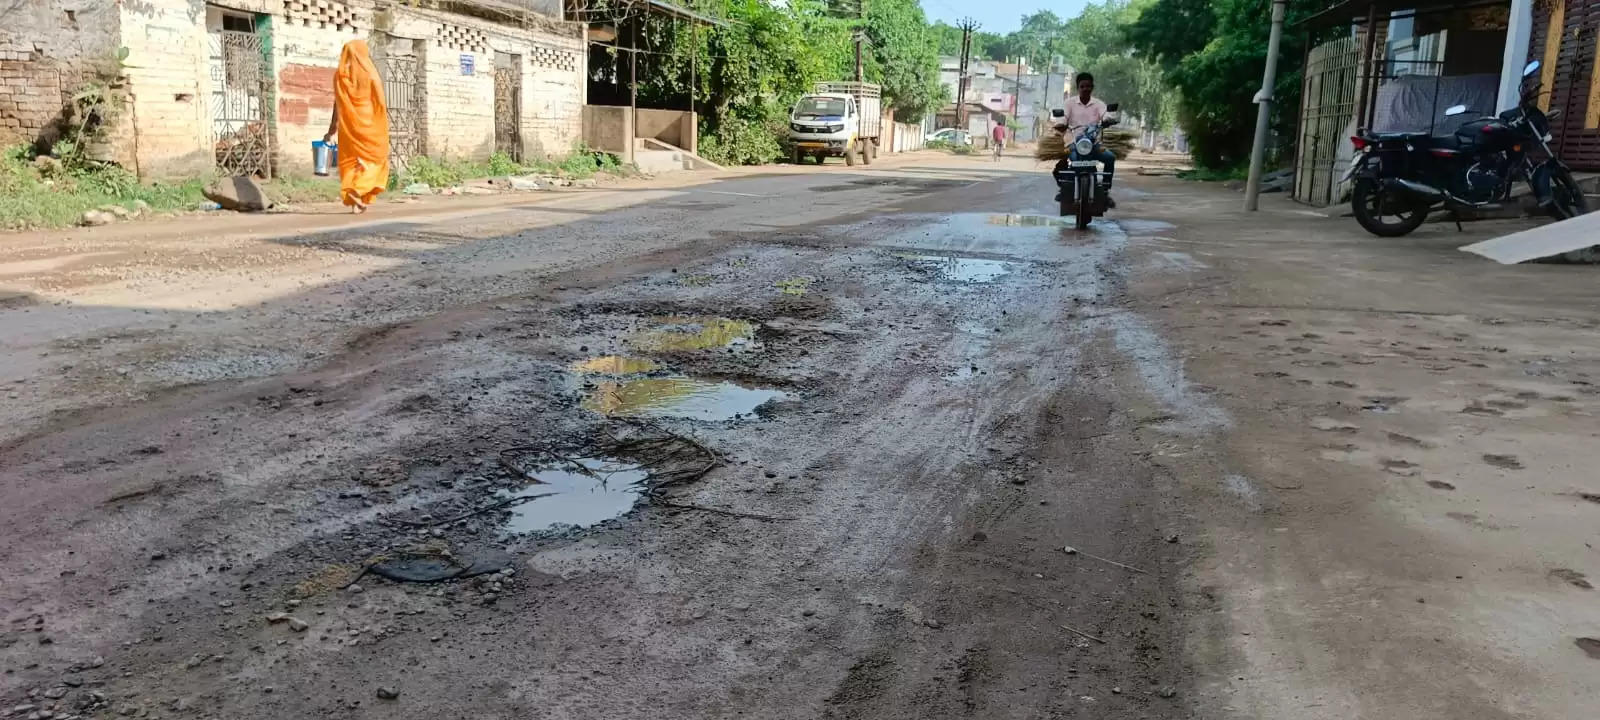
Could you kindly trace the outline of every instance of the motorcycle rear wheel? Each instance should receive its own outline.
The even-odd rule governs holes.
[[[1429,212],[1428,206],[1398,195],[1384,192],[1372,179],[1362,179],[1357,181],[1352,193],[1352,208],[1358,223],[1369,232],[1380,237],[1397,237],[1406,235],[1417,229],[1427,219]]]
[[[1583,191],[1569,171],[1562,169],[1553,173],[1551,177],[1552,202],[1548,206],[1548,213],[1557,220],[1569,219],[1588,212],[1587,202]]]

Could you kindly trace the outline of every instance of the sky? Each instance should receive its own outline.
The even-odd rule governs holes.
[[[1052,4],[1039,0],[920,0],[925,12],[931,21],[940,20],[953,24],[965,17],[971,17],[980,24],[980,30],[1004,35],[1019,28],[1021,17],[1045,8],[1064,18],[1076,17],[1088,0],[1061,0]]]

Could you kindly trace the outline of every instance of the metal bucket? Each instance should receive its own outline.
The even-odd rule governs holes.
[[[338,163],[337,152],[337,145],[318,140],[312,143],[314,175],[329,176]]]

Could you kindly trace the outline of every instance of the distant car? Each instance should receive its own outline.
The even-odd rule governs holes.
[[[952,144],[969,145],[973,144],[971,136],[969,132],[955,128],[946,128],[935,131],[927,139],[932,140],[948,142]]]

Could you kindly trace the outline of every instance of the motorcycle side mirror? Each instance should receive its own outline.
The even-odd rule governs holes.
[[[1107,112],[1115,112],[1119,110],[1119,103],[1112,103],[1107,106]]]
[[[1459,115],[1466,113],[1468,110],[1467,106],[1463,105],[1456,105],[1446,109],[1444,115],[1448,117]]]
[[[1061,118],[1065,116],[1065,110],[1061,108],[1055,108],[1050,111],[1053,118]]]
[[[1533,60],[1526,65],[1522,75],[1524,78],[1532,76],[1535,73],[1541,68],[1541,62],[1538,60]]]

